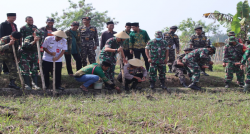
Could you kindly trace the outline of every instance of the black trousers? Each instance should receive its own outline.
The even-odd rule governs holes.
[[[48,89],[50,85],[50,83],[49,74],[52,69],[53,71],[53,62],[44,61],[44,59],[42,64],[43,68],[43,72],[45,81],[45,85]],[[56,67],[55,68],[55,80],[56,88],[61,87],[61,74],[62,66],[62,62],[55,62]]]
[[[68,74],[73,74],[71,62],[71,55],[72,55],[74,59],[76,62],[76,69],[79,70],[83,67],[82,66],[81,59],[79,54],[66,54],[64,55],[65,57],[66,63]]]
[[[125,57],[129,60],[133,58],[133,54],[130,53],[130,50],[123,50],[124,52]]]
[[[125,83],[127,84],[131,84],[133,82],[140,83],[142,82],[138,82],[138,80],[134,78],[130,80],[125,78]],[[141,73],[137,73],[139,74],[133,75],[141,78],[143,78],[143,74]],[[122,76],[120,79],[117,80],[122,83]]]
[[[3,72],[9,72],[9,70],[5,62],[3,62]]]
[[[135,58],[140,59],[141,53],[144,59],[145,63],[145,65],[148,72],[149,70],[149,64],[148,59],[145,53],[145,49],[133,49],[135,57]]]

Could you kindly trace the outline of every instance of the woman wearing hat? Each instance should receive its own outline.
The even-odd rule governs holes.
[[[137,85],[137,84],[142,82],[145,81],[146,75],[147,77],[147,72],[145,68],[143,67],[144,63],[144,62],[140,60],[135,58],[136,59],[131,59],[127,62],[129,63],[125,65],[123,69],[124,69],[125,83],[125,90],[127,91],[131,90],[129,88],[129,84],[133,83],[132,84],[131,89],[136,89]],[[122,73],[120,73],[117,78],[119,82],[122,82]],[[139,87],[137,88],[138,90],[139,88]]]
[[[61,87],[61,78],[62,60],[61,56],[62,57],[65,51],[66,49],[67,51],[67,40],[64,38],[67,38],[66,34],[62,31],[60,31],[62,30],[51,33],[55,36],[48,36],[45,40],[42,46],[43,46],[45,53],[44,53],[42,58],[43,62],[43,69],[44,73],[45,83],[46,88],[48,88],[50,83],[49,82],[49,73],[53,68],[53,61],[57,62],[56,63],[55,71],[56,75],[55,77],[56,81],[56,89],[63,90],[65,89]]]

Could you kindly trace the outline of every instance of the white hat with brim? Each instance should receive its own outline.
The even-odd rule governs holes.
[[[140,67],[144,65],[144,62],[142,60],[136,58],[128,60],[128,63],[133,66]]]
[[[60,30],[58,31],[52,32],[52,34],[58,37],[65,38],[67,38],[67,36],[64,31]]]
[[[120,32],[116,34],[113,35],[116,37],[122,39],[129,39],[130,37],[126,32],[122,31],[123,32]]]

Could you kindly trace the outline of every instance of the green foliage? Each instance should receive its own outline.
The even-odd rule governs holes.
[[[79,24],[82,24],[82,17],[83,17],[87,16],[92,18],[91,21],[91,25],[96,26],[100,36],[101,33],[100,32],[102,31],[107,21],[114,20],[115,18],[108,17],[107,12],[108,14],[108,11],[100,12],[96,11],[92,4],[87,4],[86,5],[85,0],[81,0],[77,3],[75,3],[70,0],[68,0],[69,4],[69,7],[65,9],[63,9],[63,15],[59,15],[58,12],[54,13],[51,14],[51,17],[55,19],[55,27],[62,30],[65,30],[70,27],[70,26],[73,21],[77,21],[81,23]]]
[[[232,31],[234,31],[236,34],[240,33],[241,30],[241,26],[239,22],[240,22],[240,21],[237,16],[237,14],[233,17],[233,21],[231,25]]]

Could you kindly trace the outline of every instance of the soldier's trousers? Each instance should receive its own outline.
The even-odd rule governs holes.
[[[124,52],[125,58],[127,58],[129,60],[133,58],[133,54],[130,53],[130,50],[123,50]]]
[[[33,76],[37,76],[38,72],[38,65],[37,60],[38,62],[38,56],[37,52],[33,53],[27,53],[23,52],[21,55],[20,61],[19,62],[19,66],[21,70],[21,75],[24,75],[29,76],[31,72],[32,77]]]
[[[192,73],[188,76],[192,76],[191,77],[192,82],[199,82],[200,76],[200,66],[195,62],[187,62],[186,65],[188,69],[188,72]]]
[[[250,65],[248,65],[247,71],[247,75],[245,83],[248,84],[250,84]]]
[[[112,64],[109,69],[105,72],[105,76],[113,82],[114,82],[115,66],[115,65]]]
[[[90,64],[95,63],[96,63],[96,58],[95,60],[96,54],[93,46],[81,46],[81,51],[80,56],[81,54],[81,60],[83,67],[87,66],[87,57],[88,59]]]
[[[237,66],[233,64],[235,63],[228,63],[226,67],[226,70],[225,83],[230,83],[232,81],[233,77],[233,73],[236,73],[237,80],[239,83],[243,83],[244,85],[244,76],[245,78],[244,73],[244,71],[240,69],[240,67],[238,64]]]
[[[159,78],[160,80],[164,79],[165,81],[166,69],[166,64],[152,63],[150,63],[149,74],[149,80],[152,81],[156,81],[157,73],[157,69],[159,73]]]
[[[175,60],[175,49],[169,49],[169,58],[168,63],[169,69],[172,69],[172,66]]]
[[[14,81],[17,77],[17,70],[15,61],[14,56],[12,53],[3,53],[5,54],[1,54],[0,57],[0,66],[4,65],[2,64],[5,63],[9,71],[9,79],[11,80],[13,79]]]

